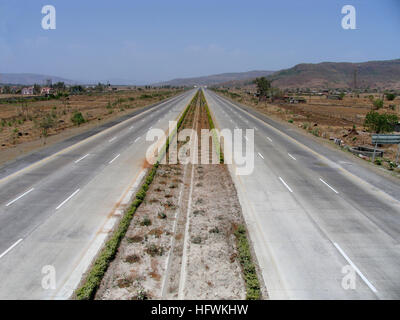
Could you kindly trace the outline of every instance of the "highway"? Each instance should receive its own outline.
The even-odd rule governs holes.
[[[28,156],[13,163],[0,167],[0,299],[68,299],[88,266],[121,214],[121,210],[127,205],[145,172],[145,151],[152,142],[145,142],[146,132],[152,127],[167,130],[169,120],[176,120],[196,91],[192,90],[146,109],[112,126],[70,140]],[[55,270],[56,287],[49,287],[43,279],[49,274],[47,270]]]
[[[253,112],[247,112],[239,105],[219,96],[209,90],[205,90],[205,95],[219,129],[254,128],[254,148],[255,166],[252,175],[235,176],[235,163],[229,166],[236,186],[249,232],[268,292],[271,299],[400,299],[400,245],[400,183],[384,177],[380,174],[363,166],[343,152],[329,148],[287,126]]]

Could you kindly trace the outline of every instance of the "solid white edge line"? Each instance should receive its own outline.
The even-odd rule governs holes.
[[[82,157],[75,161],[75,163],[77,163],[89,156],[91,154],[86,154],[86,155]]]
[[[12,204],[23,197],[24,196],[28,194],[29,193],[35,189],[33,188],[31,188],[31,189],[27,191],[13,200],[6,204],[6,207],[10,206]]]
[[[293,191],[281,177],[279,177],[280,180],[288,190],[292,193],[293,193]]]
[[[109,163],[110,164],[116,160],[120,155],[119,153],[118,155],[113,158]]]
[[[75,195],[81,190],[79,189],[78,189],[72,194],[58,206],[57,205],[56,210],[58,210],[60,208]]]
[[[296,160],[296,158],[289,153],[288,152],[289,157],[290,157],[294,160]]]
[[[321,178],[318,179],[322,182],[337,194],[339,194],[339,192],[337,191],[327,183]]]
[[[6,255],[8,253],[16,246],[22,241],[24,240],[22,238],[17,241],[5,251],[0,255],[0,259]]]
[[[263,160],[264,158],[262,154],[258,152],[258,154]]]
[[[372,284],[361,272],[357,267],[350,259],[346,254],[340,247],[337,243],[334,242],[333,244],[345,259],[353,268],[361,278],[371,290],[375,293],[377,292],[377,290]]]

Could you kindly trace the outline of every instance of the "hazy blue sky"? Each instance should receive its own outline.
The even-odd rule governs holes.
[[[276,70],[289,67],[301,62],[346,61],[353,62],[400,58],[400,0],[266,0],[262,1],[208,0],[197,1],[151,0],[136,1],[132,0],[80,0],[0,0],[0,72],[24,72],[54,75],[76,80],[104,80],[118,78],[126,79],[139,83],[147,83],[179,77],[186,77],[228,72],[255,70]],[[354,5],[357,11],[357,30],[344,30],[341,26],[341,7],[347,4]],[[42,5],[53,4],[56,9],[56,30],[45,30],[41,29]]]

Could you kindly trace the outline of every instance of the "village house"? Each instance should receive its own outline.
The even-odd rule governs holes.
[[[52,88],[48,87],[43,87],[41,90],[41,95],[48,95],[52,93]]]
[[[34,89],[34,87],[32,86],[30,87],[28,87],[22,88],[21,93],[23,95],[33,95]]]

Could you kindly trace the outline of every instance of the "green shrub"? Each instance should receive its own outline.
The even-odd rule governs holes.
[[[84,123],[86,122],[86,121],[83,116],[81,112],[75,112],[71,118],[71,120],[74,124],[75,125],[79,126]]]
[[[396,97],[396,95],[392,93],[387,93],[386,95],[386,99],[389,101],[393,101]]]
[[[257,300],[261,298],[261,294],[259,281],[257,276],[256,269],[253,263],[250,248],[247,237],[246,229],[243,225],[239,225],[235,232],[235,236],[237,241],[237,247],[239,254],[239,260],[242,267],[246,284],[246,300]]]
[[[393,132],[394,128],[394,126],[398,121],[398,117],[397,115],[389,114],[378,114],[380,113],[374,111],[370,111],[366,116],[364,124],[365,128],[366,127],[371,131],[378,133]]]
[[[375,109],[380,109],[382,108],[384,104],[382,99],[377,99],[373,101],[373,105]]]
[[[145,216],[140,224],[143,226],[150,226],[152,223],[150,219],[148,219],[150,218],[146,216],[146,218]]]

